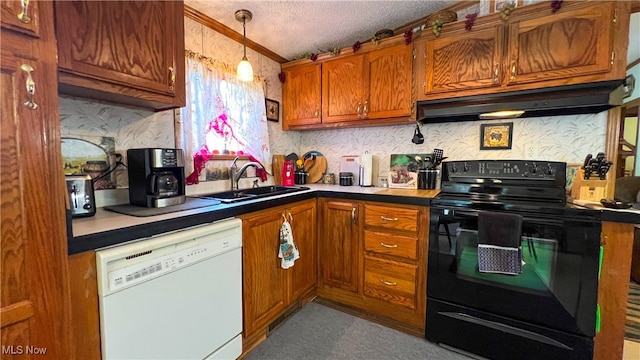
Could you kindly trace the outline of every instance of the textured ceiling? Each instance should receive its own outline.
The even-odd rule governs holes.
[[[253,18],[246,26],[247,38],[285,58],[291,60],[306,52],[320,53],[336,47],[342,48],[350,46],[357,41],[365,41],[374,36],[375,32],[381,29],[394,29],[455,4],[451,1],[422,0],[418,1],[274,1],[184,0],[185,4],[199,11],[230,28],[242,34],[242,23],[237,21],[234,15],[236,10],[247,9],[253,13]]]

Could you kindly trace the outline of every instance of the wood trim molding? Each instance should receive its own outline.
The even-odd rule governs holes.
[[[638,64],[640,64],[640,58],[639,58],[627,65],[627,70],[631,70],[630,69]]]
[[[607,188],[605,196],[609,199],[613,199],[615,190],[615,181],[616,177],[615,174],[618,164],[617,165],[618,153],[618,146],[620,133],[621,113],[621,107],[618,106],[608,111],[607,128],[606,134],[605,151],[607,158],[613,161],[612,170],[607,178]]]
[[[185,16],[212,29],[229,38],[242,44],[243,42],[243,35],[189,6],[184,5],[184,10]],[[281,64],[290,61],[285,58],[257,43],[247,38],[246,43],[247,47]]]
[[[24,321],[34,316],[34,307],[32,301],[24,300],[7,306],[2,307],[0,311],[0,327],[4,328],[9,325],[19,322]]]

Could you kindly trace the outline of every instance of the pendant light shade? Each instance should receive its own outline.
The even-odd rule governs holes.
[[[240,81],[248,82],[253,81],[254,77],[253,69],[246,56],[246,22],[252,20],[252,13],[248,10],[242,9],[235,12],[235,19],[243,23],[243,42],[244,54],[242,59],[238,65],[237,70],[237,76]]]

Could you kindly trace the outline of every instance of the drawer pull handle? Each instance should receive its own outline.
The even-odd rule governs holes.
[[[383,247],[388,248],[397,248],[398,246],[397,244],[391,245],[386,244],[382,242],[379,244]]]
[[[384,284],[388,286],[397,286],[397,283],[395,282],[389,282],[382,279],[379,280]]]
[[[396,217],[392,218],[383,216],[381,216],[381,219],[387,221],[398,221],[398,218],[394,218]]]

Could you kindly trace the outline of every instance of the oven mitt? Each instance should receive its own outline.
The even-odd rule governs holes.
[[[295,260],[299,258],[299,252],[296,246],[295,246],[291,227],[289,222],[285,219],[280,229],[279,235],[280,239],[279,248],[279,252],[278,257],[282,259],[281,262],[281,267],[284,269],[288,269],[294,265]]]

